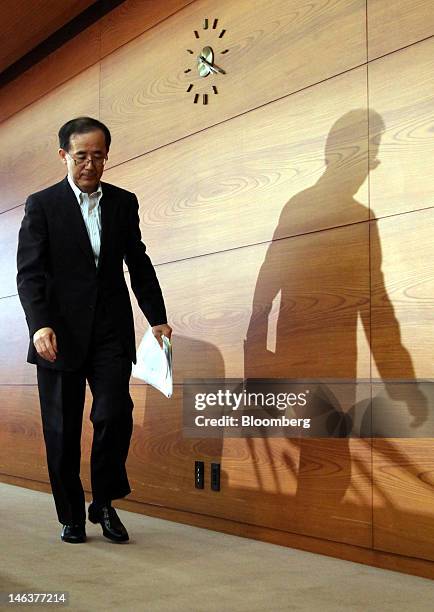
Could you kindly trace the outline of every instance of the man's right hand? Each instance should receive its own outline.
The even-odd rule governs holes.
[[[45,327],[36,331],[33,336],[33,343],[39,355],[44,359],[53,363],[56,359],[56,353],[58,352],[57,345],[57,341],[55,333],[53,329],[49,327]]]

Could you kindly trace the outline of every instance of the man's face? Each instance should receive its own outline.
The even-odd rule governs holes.
[[[106,157],[108,152],[106,148],[104,132],[101,130],[97,129],[90,132],[82,134],[71,134],[70,139],[69,152],[59,148],[59,154],[68,169],[68,172],[77,186],[84,192],[91,193],[96,190],[104,170],[104,166],[102,162]],[[81,162],[86,159],[86,163]]]

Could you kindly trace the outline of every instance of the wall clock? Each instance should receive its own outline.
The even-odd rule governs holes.
[[[222,42],[227,30],[218,28],[218,18],[213,20],[211,28],[209,19],[204,19],[202,30],[194,30],[194,44],[195,50],[191,49],[187,49],[188,54],[194,56],[193,61],[184,71],[185,74],[192,75],[196,74],[202,79],[207,79],[206,82],[197,81],[194,83],[190,82],[186,90],[187,93],[191,94],[193,103],[196,104],[202,102],[203,105],[207,105],[211,96],[218,95],[220,85],[219,80],[221,76],[227,74],[221,65],[220,57],[228,53],[229,49],[223,47]]]

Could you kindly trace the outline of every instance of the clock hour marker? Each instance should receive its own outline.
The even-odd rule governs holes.
[[[215,51],[211,46],[204,46],[197,56],[197,73],[199,77],[206,77],[212,74],[227,74],[218,64],[213,64],[217,53],[224,55],[230,52],[230,48],[225,48],[221,51]],[[186,93],[193,93],[192,99],[194,104],[211,105],[210,97],[219,93],[218,85],[213,85],[209,82],[210,88],[207,88],[207,93],[197,93],[193,92],[195,85],[194,83],[188,83]],[[219,18],[203,18],[202,23],[202,29],[207,31],[211,29],[217,30],[219,22]],[[228,30],[221,28],[218,34],[218,38],[222,39]],[[200,39],[200,28],[193,31],[195,39]],[[195,72],[195,69],[187,68],[183,70],[186,75],[191,72]],[[187,52],[193,56],[198,52],[187,48]],[[216,78],[219,82],[220,77]]]

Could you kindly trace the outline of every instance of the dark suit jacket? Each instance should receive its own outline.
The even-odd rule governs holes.
[[[75,370],[83,364],[89,344],[97,299],[103,299],[108,305],[112,319],[118,330],[120,339],[132,361],[136,363],[134,323],[130,298],[123,271],[123,260],[127,263],[132,288],[141,309],[152,326],[167,322],[164,302],[155,271],[142,242],[139,226],[138,203],[135,194],[102,181],[101,214],[101,248],[97,268],[84,221],[74,194],[66,177],[61,182],[29,196],[25,206],[25,213],[19,233],[17,257],[17,284],[19,297],[25,313],[30,335],[27,362],[59,370]],[[39,357],[33,344],[33,333],[43,327],[51,327],[56,334],[58,347],[57,360],[52,363]]]

